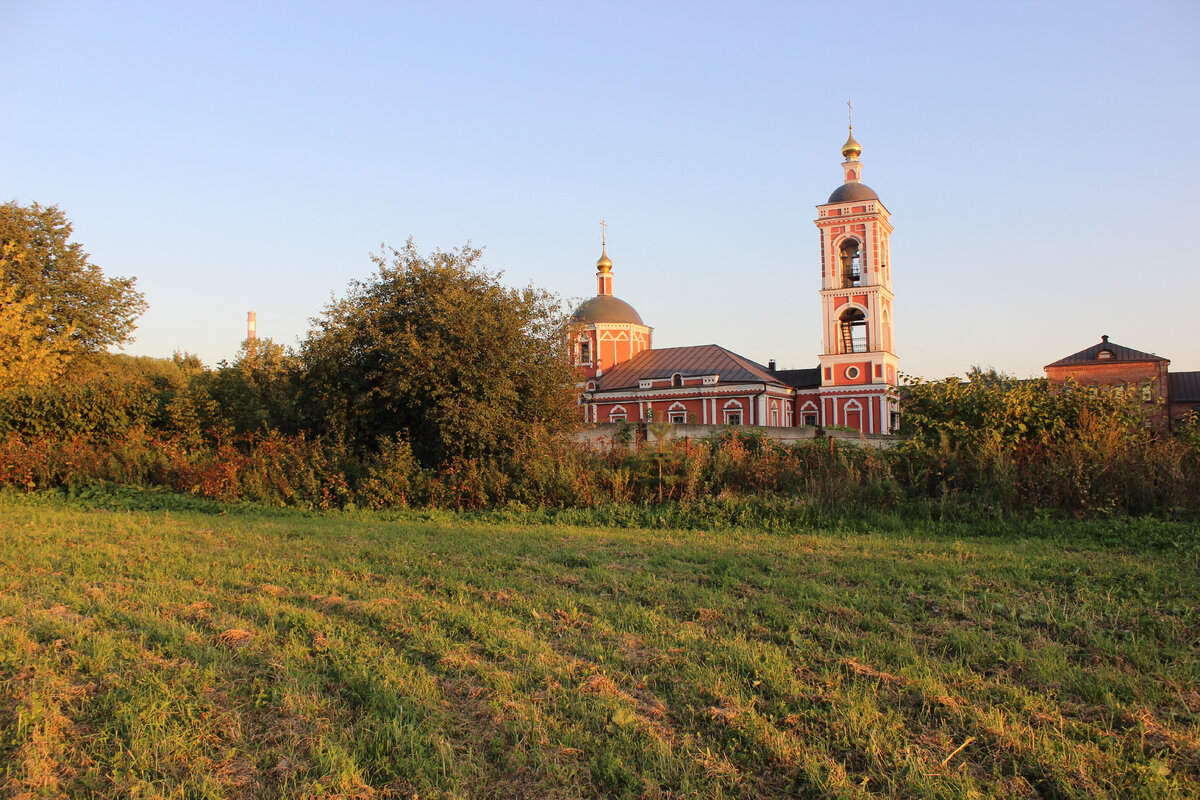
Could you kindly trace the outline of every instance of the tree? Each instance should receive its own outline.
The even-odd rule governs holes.
[[[468,246],[423,257],[410,239],[402,250],[387,247],[372,259],[378,268],[370,280],[352,283],[345,298],[330,303],[301,347],[301,404],[317,432],[343,435],[359,448],[370,449],[398,435],[410,442],[416,457],[425,465],[438,465],[454,458],[485,458],[506,454],[523,435],[535,429],[552,432],[567,430],[580,418],[572,396],[576,377],[566,348],[566,319],[555,296],[536,288],[509,289],[479,264],[482,251]]]
[[[59,376],[70,359],[71,349],[69,338],[72,332],[70,328],[54,333],[50,332],[50,317],[47,309],[39,304],[36,299],[19,297],[15,288],[6,281],[7,265],[4,254],[0,254],[0,390],[32,388],[48,383]]]
[[[208,391],[237,433],[243,433],[264,428],[295,432],[295,355],[290,349],[267,338],[245,339],[232,365],[222,361],[208,382]]]
[[[15,290],[15,296],[48,308],[47,335],[54,340],[66,335],[76,350],[95,351],[128,341],[137,319],[147,308],[143,295],[135,290],[133,278],[106,278],[78,243],[70,241],[72,226],[58,206],[43,207],[35,203],[27,207],[10,202],[0,205],[0,244],[8,248],[8,262],[5,279]]]

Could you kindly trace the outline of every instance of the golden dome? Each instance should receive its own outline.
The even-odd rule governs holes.
[[[606,245],[602,245],[602,254],[600,258],[597,262],[598,271],[603,272],[611,272],[612,266],[612,260],[607,256],[606,249]]]
[[[853,129],[851,125],[849,136],[846,142],[843,146],[841,150],[842,155],[847,159],[856,158],[861,154],[862,149],[858,142],[853,138]]]

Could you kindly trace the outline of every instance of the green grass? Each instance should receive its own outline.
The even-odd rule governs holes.
[[[599,529],[434,515],[311,514],[243,508],[89,508],[52,499],[0,497],[0,796],[533,798],[910,797],[1181,798],[1200,795],[1200,553],[1177,526],[1155,522],[946,524],[913,522],[788,531]]]

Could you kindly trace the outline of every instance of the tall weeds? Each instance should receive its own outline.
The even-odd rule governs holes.
[[[524,438],[507,459],[454,459],[436,470],[421,467],[403,438],[386,440],[364,457],[337,440],[271,433],[212,438],[199,444],[187,433],[164,433],[133,426],[119,435],[27,436],[11,433],[0,441],[0,484],[22,490],[103,483],[167,488],[222,502],[244,501],[307,507],[425,507],[468,510],[509,506],[566,509],[597,509],[623,506],[684,509],[683,513],[735,520],[734,506],[749,510],[756,516],[849,516],[916,506],[943,514],[1006,516],[1052,511],[1081,516],[1165,514],[1200,517],[1200,447],[1170,438],[1130,437],[1101,417],[1084,413],[1074,428],[1057,436],[1013,443],[985,436],[967,445],[944,436],[934,448],[912,440],[886,451],[838,440],[818,439],[785,446],[758,435],[729,434],[712,441],[668,440],[649,445],[601,447],[534,433]]]

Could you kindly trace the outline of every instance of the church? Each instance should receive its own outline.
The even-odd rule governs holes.
[[[891,229],[888,212],[875,191],[862,182],[861,147],[855,139],[851,123],[849,137],[841,149],[844,180],[817,209],[816,227],[819,233],[820,300],[822,311],[822,348],[816,368],[779,370],[773,360],[763,365],[715,344],[656,349],[652,345],[653,330],[630,304],[613,295],[613,264],[602,241],[602,254],[597,263],[597,295],[581,304],[573,315],[572,350],[581,376],[579,403],[586,422],[665,422],[780,427],[807,426],[838,427],[874,434],[894,432],[899,422],[896,395],[898,364],[893,337],[893,299],[889,252]]]

